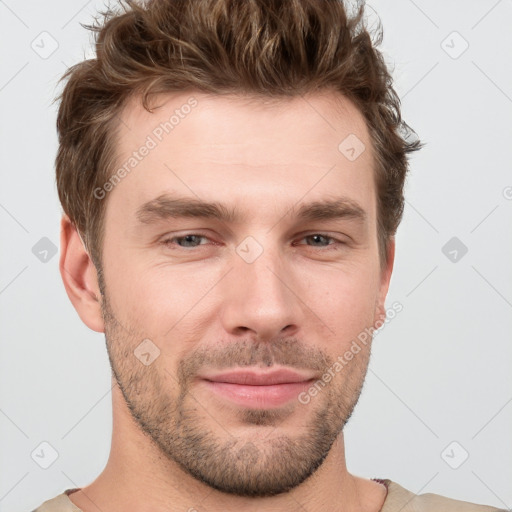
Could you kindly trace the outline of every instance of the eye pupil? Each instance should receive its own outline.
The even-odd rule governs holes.
[[[199,237],[196,235],[187,235],[181,239],[188,243],[190,243],[195,244],[193,243],[198,241],[194,239],[196,239]]]
[[[189,234],[181,236],[172,238],[164,242],[169,245],[176,245],[180,247],[186,248],[184,247],[192,248],[197,247],[200,243],[200,239],[205,237],[201,235]]]
[[[316,235],[312,235],[311,237],[315,242],[316,243],[320,242],[321,244],[322,240],[320,239],[324,239],[325,242],[326,238],[326,237],[322,235],[318,234],[314,234]]]

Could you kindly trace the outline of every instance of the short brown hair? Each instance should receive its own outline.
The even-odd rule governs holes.
[[[108,181],[114,170],[116,157],[115,136],[120,112],[130,96],[139,95],[145,108],[150,112],[149,101],[151,94],[194,90],[215,94],[235,94],[276,99],[329,90],[339,92],[353,102],[365,118],[374,149],[377,198],[378,236],[381,263],[386,263],[388,242],[394,235],[402,216],[404,203],[403,188],[408,167],[407,154],[423,146],[419,140],[408,141],[404,133],[414,133],[401,118],[399,99],[392,86],[392,79],[381,53],[375,48],[383,41],[380,23],[372,33],[365,26],[364,1],[350,16],[341,0],[150,0],[145,3],[125,0],[120,11],[109,10],[102,14],[101,21],[85,27],[94,31],[96,38],[96,58],[83,61],[68,69],[61,79],[68,80],[61,95],[57,123],[59,146],[56,162],[57,189],[63,209],[79,232],[95,266],[101,271],[105,211],[107,202],[96,198],[93,191]]]

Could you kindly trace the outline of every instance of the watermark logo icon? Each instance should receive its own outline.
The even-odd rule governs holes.
[[[448,259],[454,263],[458,263],[468,252],[468,247],[458,238],[454,236],[443,246],[441,250]]]
[[[43,59],[47,59],[58,49],[59,45],[56,39],[47,31],[42,31],[31,43],[31,48],[39,57]]]
[[[456,441],[452,441],[441,453],[441,457],[445,462],[449,466],[453,469],[458,469],[469,458],[469,454],[465,448],[461,444]]]
[[[366,149],[364,144],[356,135],[351,133],[339,144],[338,149],[349,161],[355,161]]]
[[[46,237],[42,237],[32,248],[32,252],[42,263],[46,263],[52,259],[58,251],[56,245],[50,240]]]
[[[452,31],[441,43],[441,47],[445,52],[449,56],[453,59],[457,59],[469,48],[469,44],[467,40],[457,31]]]
[[[47,441],[42,441],[31,453],[31,458],[43,469],[47,469],[58,459],[59,455],[56,449]]]
[[[263,247],[257,241],[254,237],[248,235],[236,248],[236,253],[247,263],[253,263],[263,252]]]
[[[160,356],[160,349],[149,339],[144,339],[136,348],[134,351],[134,354],[140,362],[146,366],[150,365]]]

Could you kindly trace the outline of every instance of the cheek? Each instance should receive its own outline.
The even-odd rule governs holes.
[[[302,272],[301,277],[304,284],[304,290],[302,299],[317,316],[325,327],[325,331],[332,343],[343,345],[354,338],[367,327],[371,326],[374,317],[376,300],[378,295],[378,280],[371,266],[363,264],[354,267],[328,271]]]
[[[191,338],[205,318],[213,322],[212,312],[219,304],[211,304],[209,292],[214,288],[223,274],[208,268],[201,272],[192,266],[180,265],[170,265],[150,266],[142,263],[138,266],[135,260],[128,258],[119,258],[118,263],[110,272],[107,287],[114,311],[124,319],[125,324],[140,336],[152,339],[161,347],[165,339],[180,340]],[[172,350],[180,350],[174,342]]]
[[[145,336],[150,334],[145,331],[151,331],[157,321],[161,322],[164,317],[179,308],[181,292],[180,288],[170,287],[155,275],[135,265],[129,258],[117,257],[114,264],[109,264],[105,260],[105,275],[107,292],[112,309],[119,321],[132,328],[135,332],[144,331]]]

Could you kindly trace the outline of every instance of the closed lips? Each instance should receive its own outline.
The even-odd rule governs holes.
[[[200,377],[206,380],[213,382],[220,382],[234,384],[254,386],[265,386],[303,382],[311,380],[315,377],[310,374],[303,374],[295,371],[282,369],[271,372],[237,371],[227,372],[214,375],[207,375]]]

